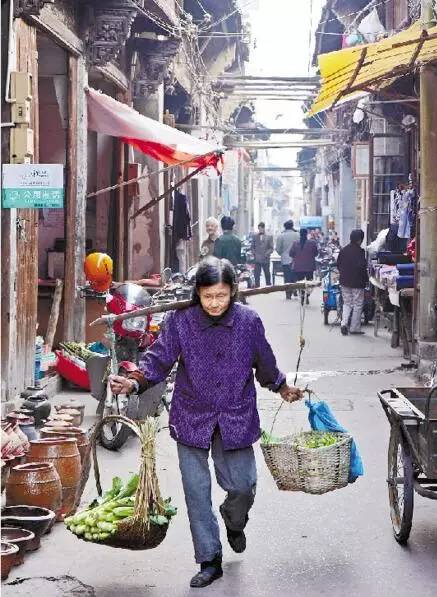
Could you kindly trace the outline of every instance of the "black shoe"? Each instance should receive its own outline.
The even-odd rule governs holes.
[[[349,332],[347,326],[341,326],[341,333],[343,336],[347,336]]]
[[[227,534],[227,538],[230,546],[234,552],[239,553],[243,553],[246,548],[246,537],[244,531],[233,531],[227,527],[226,528]]]
[[[362,335],[366,333],[363,331],[350,331],[349,333],[352,335]]]
[[[217,555],[212,561],[206,562],[201,563],[201,570],[191,579],[190,584],[190,588],[202,588],[207,586],[213,583],[214,581],[223,576],[222,563],[222,555]]]

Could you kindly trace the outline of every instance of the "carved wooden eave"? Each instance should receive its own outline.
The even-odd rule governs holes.
[[[91,65],[96,66],[102,66],[116,59],[121,49],[125,46],[130,34],[132,24],[137,14],[135,4],[130,0],[121,0],[110,2],[100,0],[90,7],[89,27],[89,31],[87,43],[88,53],[88,58]]]
[[[161,84],[162,84],[167,73],[167,69],[170,62],[178,52],[180,45],[180,40],[168,39],[169,40],[142,38],[139,37],[132,40],[133,49],[138,53],[139,61],[139,70],[134,79],[134,97],[145,97],[156,92]]]
[[[53,4],[55,0],[14,0],[14,11],[15,17],[32,16],[39,16],[41,11],[45,4]]]

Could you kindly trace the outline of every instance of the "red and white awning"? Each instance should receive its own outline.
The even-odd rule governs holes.
[[[222,160],[222,149],[214,146],[204,140],[198,139],[169,126],[142,115],[132,108],[90,87],[87,91],[88,105],[88,128],[101,134],[117,137],[146,154],[169,165],[176,165],[182,163],[187,167],[199,168],[213,166],[220,170]]]

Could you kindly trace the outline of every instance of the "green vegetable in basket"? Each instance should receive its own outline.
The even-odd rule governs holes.
[[[118,507],[114,508],[113,512],[116,517],[123,518],[129,517],[133,516],[134,512],[134,507],[123,506],[122,507]]]
[[[304,433],[298,435],[294,437],[293,442],[294,446],[302,448],[317,449],[331,446],[338,442],[339,438],[338,434],[330,432],[318,431],[314,431],[310,432]]]
[[[151,516],[150,516],[149,520],[154,524],[161,526],[168,524],[168,519],[166,516],[158,515],[153,515]]]
[[[74,533],[79,536],[84,535],[84,534],[86,531],[87,527],[84,525],[77,525],[75,528]]]
[[[105,532],[110,533],[114,530],[115,526],[115,523],[105,522],[102,521],[97,523],[97,528],[101,531]]]
[[[119,495],[120,491],[121,491],[123,486],[123,482],[121,478],[117,476],[115,477],[114,477],[112,481],[112,485],[111,489],[106,492],[104,496],[104,502],[111,500]]]
[[[117,496],[117,498],[121,499],[122,498],[126,498],[134,495],[138,487],[139,479],[139,475],[135,473],[128,482],[121,490]]]
[[[261,444],[264,445],[278,444],[282,442],[282,440],[281,439],[274,436],[270,433],[264,430],[262,430],[261,437]]]

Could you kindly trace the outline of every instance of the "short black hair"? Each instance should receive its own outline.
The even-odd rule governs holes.
[[[234,219],[228,216],[224,216],[221,220],[221,224],[222,230],[233,230],[235,223]]]
[[[351,243],[355,243],[355,244],[364,242],[363,241],[365,236],[363,230],[359,229],[353,229],[350,235],[350,239]]]
[[[261,228],[265,228],[266,227],[264,222],[260,222],[258,225],[258,228],[263,227]]]
[[[199,288],[208,287],[218,284],[223,283],[230,287],[232,292],[231,301],[232,302],[236,299],[237,279],[235,270],[231,262],[225,259],[220,259],[210,256],[202,260],[198,266],[195,278],[195,286],[193,290],[193,304],[200,304]]]
[[[289,220],[284,223],[284,228],[287,230],[293,230],[294,226],[294,224],[293,220]]]

